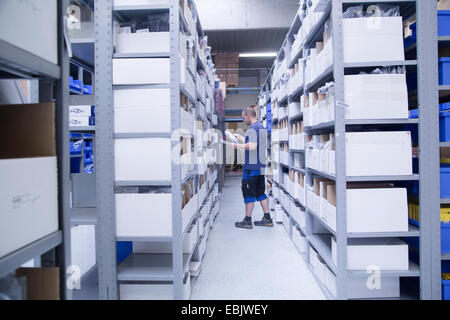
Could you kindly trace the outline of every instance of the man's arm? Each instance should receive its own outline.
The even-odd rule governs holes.
[[[233,147],[236,149],[247,150],[252,151],[257,150],[257,143],[253,142],[248,142],[250,143],[242,144],[233,144]]]

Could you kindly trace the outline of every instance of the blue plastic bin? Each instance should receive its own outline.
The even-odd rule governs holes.
[[[93,141],[90,139],[85,139],[84,142],[84,150],[87,151],[93,151]]]
[[[450,10],[439,10],[438,13],[438,36],[446,36],[450,35]]]
[[[450,300],[450,280],[443,280],[442,278],[442,300]]]
[[[70,154],[72,155],[76,155],[81,154],[82,150],[82,148],[83,140],[76,140],[74,141],[70,141]]]
[[[441,252],[444,253],[450,253],[450,223],[447,223],[441,222]]]
[[[70,159],[70,163],[71,173],[80,173],[81,167],[82,157],[80,154],[80,157],[71,157]]]
[[[92,95],[92,86],[90,85],[83,85],[83,94],[86,95]]]
[[[441,57],[443,58],[439,58],[439,85],[450,85],[450,57]]]
[[[446,111],[450,110],[450,103],[443,103],[445,104],[440,104],[439,107],[439,111]]]
[[[418,118],[418,109],[412,109],[414,110],[410,110],[409,113],[409,117],[410,119],[414,119]]]
[[[84,155],[84,162],[83,160],[84,165],[86,165],[93,164],[94,162],[93,153],[91,152],[85,152]]]
[[[440,142],[450,142],[450,112],[440,112],[439,117],[439,128]]]
[[[450,168],[442,167],[440,169],[440,197],[443,198],[450,198]]]
[[[132,253],[133,249],[133,247],[132,242],[116,242],[116,248],[117,256],[116,254],[117,262],[117,263],[121,263],[122,262]]]

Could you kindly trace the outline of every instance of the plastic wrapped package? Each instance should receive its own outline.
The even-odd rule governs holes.
[[[399,6],[388,5],[384,4],[378,4],[376,5],[370,5],[367,9],[365,15],[365,17],[389,17],[400,16],[400,11]]]
[[[170,25],[169,20],[169,15],[168,11],[163,13],[155,13],[148,16],[148,27],[150,31],[151,32],[169,32]]]
[[[343,17],[344,19],[359,18],[363,17],[363,5],[359,5],[351,7],[350,7],[343,13]]]

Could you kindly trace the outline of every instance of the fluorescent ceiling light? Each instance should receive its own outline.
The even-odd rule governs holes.
[[[258,57],[276,57],[277,55],[277,53],[275,52],[266,52],[262,53],[243,53],[239,54],[239,57],[245,58]]]

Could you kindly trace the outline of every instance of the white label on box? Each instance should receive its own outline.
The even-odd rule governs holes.
[[[56,157],[44,157],[40,158],[6,159],[0,161],[0,175],[2,179],[0,186],[0,258],[5,255],[58,230],[58,209],[57,172]]]

